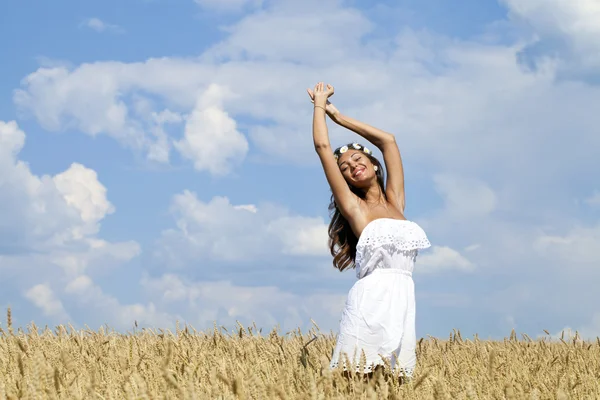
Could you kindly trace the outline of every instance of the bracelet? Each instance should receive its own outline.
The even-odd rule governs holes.
[[[316,107],[323,109],[325,111],[327,110],[323,107],[318,105],[313,106],[316,108],[318,108]]]

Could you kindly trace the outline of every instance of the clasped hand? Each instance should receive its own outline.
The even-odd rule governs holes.
[[[315,86],[313,90],[307,88],[307,91],[312,103],[317,107],[321,107],[325,109],[327,113],[332,117],[336,115],[339,112],[335,106],[328,100],[334,93],[334,87],[329,84],[326,85],[322,82],[318,82]]]

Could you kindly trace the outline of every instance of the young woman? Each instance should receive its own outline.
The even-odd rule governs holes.
[[[355,267],[358,280],[349,292],[340,323],[340,329],[330,368],[336,368],[340,362],[347,372],[346,358],[357,367],[356,372],[369,374],[377,367],[383,367],[385,358],[389,361],[393,372],[411,379],[416,362],[415,301],[412,273],[419,249],[429,248],[430,244],[424,231],[415,223],[404,218],[405,201],[403,165],[394,135],[385,132],[341,114],[327,99],[334,93],[334,88],[321,82],[308,92],[314,105],[313,126],[314,144],[333,194],[329,208],[333,215],[329,227],[329,245],[335,267],[341,271]],[[353,131],[381,150],[387,172],[387,179],[384,185],[384,172],[381,164],[366,146],[356,143],[351,143],[332,151],[326,123],[326,114],[337,124]]]

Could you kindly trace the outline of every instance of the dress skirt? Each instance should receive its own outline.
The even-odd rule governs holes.
[[[345,370],[350,369],[345,360],[345,353],[356,372],[370,373],[376,365],[385,365],[383,359],[387,359],[393,371],[401,375],[412,376],[416,364],[415,295],[412,272],[400,269],[375,269],[368,275],[358,280],[349,291],[340,323],[340,329],[331,362],[331,369],[341,364]]]

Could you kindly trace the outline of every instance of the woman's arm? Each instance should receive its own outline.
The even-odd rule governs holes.
[[[404,175],[402,159],[394,135],[342,114],[334,108],[335,112],[330,112],[329,114],[332,120],[338,124],[360,135],[377,147],[382,152],[387,172],[386,187],[386,194],[389,201],[396,205],[400,212],[404,215],[405,203]]]
[[[393,134],[386,132],[367,124],[342,114],[338,111],[330,114],[331,119],[339,125],[356,133],[363,137],[377,147],[382,151],[384,146],[395,141],[395,138]]]
[[[333,87],[329,84],[325,90],[322,82],[315,86],[314,93],[313,135],[314,146],[322,164],[326,177],[332,191],[335,201],[343,216],[350,222],[355,213],[359,205],[358,197],[351,191],[340,170],[331,148],[326,121],[326,112],[327,98],[333,94]]]

